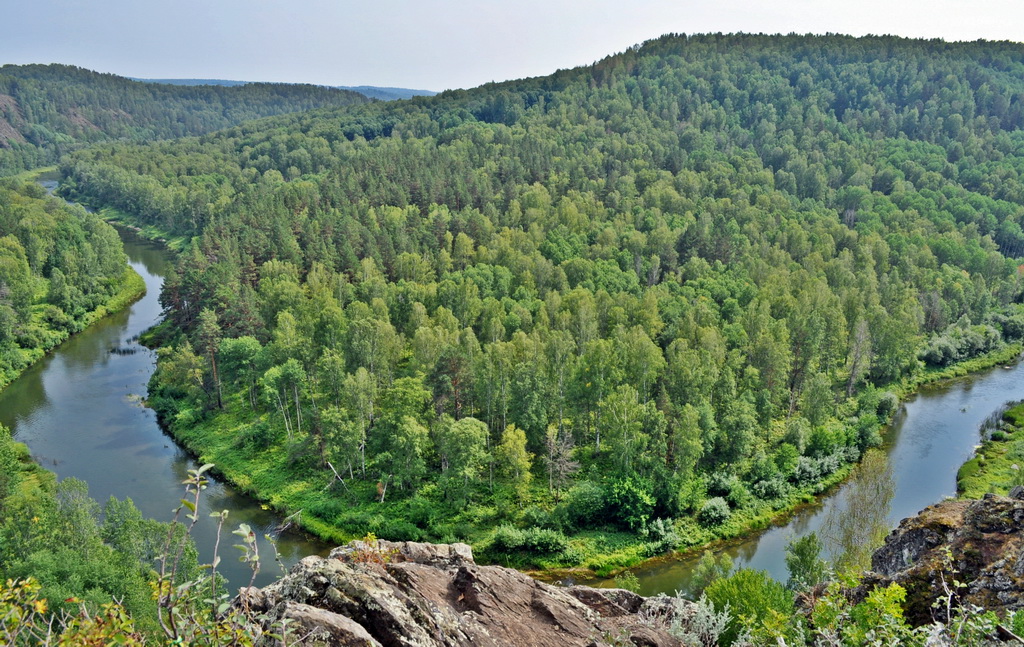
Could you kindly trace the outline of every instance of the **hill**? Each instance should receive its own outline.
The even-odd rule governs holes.
[[[353,91],[372,99],[388,101],[411,98],[415,96],[432,96],[438,93],[433,91],[404,88],[363,85],[359,86],[329,86],[337,89]],[[235,86],[244,85],[252,82],[214,79],[147,79],[137,78],[133,80],[149,83],[157,83],[190,86],[214,85],[221,86]]]
[[[365,95],[368,97],[385,101],[404,99],[409,99],[416,96],[433,96],[438,93],[428,90],[389,87],[369,86],[363,85],[361,86],[336,86],[342,89],[351,90]]]
[[[62,154],[87,144],[112,140],[148,141],[200,134],[224,128],[249,119],[314,108],[344,106],[366,102],[365,98],[357,93],[308,85],[282,84],[248,84],[235,87],[202,86],[190,87],[142,83],[121,77],[63,65],[5,65],[0,68],[0,176],[56,162]]]
[[[904,393],[964,360],[995,351],[1013,354],[1024,333],[1019,257],[1024,249],[1024,46],[1008,43],[951,43],[885,38],[672,34],[572,71],[404,101],[273,117],[180,142],[108,146],[75,152],[62,165],[69,189],[98,205],[117,206],[141,223],[195,238],[165,289],[165,350],[149,399],[174,434],[234,480],[282,509],[302,510],[302,524],[324,535],[344,540],[370,531],[395,540],[469,540],[485,559],[520,566],[580,566],[607,573],[665,550],[742,534],[836,482],[874,445]]]

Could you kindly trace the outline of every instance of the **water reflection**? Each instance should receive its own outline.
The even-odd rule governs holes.
[[[147,294],[126,311],[105,318],[71,339],[27,371],[0,394],[0,422],[10,427],[17,439],[28,444],[33,456],[62,479],[71,476],[87,481],[91,496],[102,503],[112,496],[132,499],[146,517],[169,520],[183,493],[181,482],[197,464],[158,427],[154,412],[141,405],[155,364],[155,353],[137,343],[139,334],[159,320],[161,313],[158,297],[163,277],[169,266],[168,254],[158,246],[124,230],[121,234],[130,263],[146,280]],[[229,509],[228,532],[240,523],[249,523],[262,538],[263,531],[275,530],[281,518],[220,483],[213,481],[204,495],[195,536],[203,559],[210,559],[217,526],[207,517],[212,510]],[[293,563],[305,555],[323,552],[329,547],[293,531],[280,538],[283,561]],[[231,554],[232,537],[223,538],[221,571],[235,584],[248,583],[249,570]],[[261,539],[260,553],[267,558],[257,583],[269,583],[278,573],[272,562],[273,548]]]

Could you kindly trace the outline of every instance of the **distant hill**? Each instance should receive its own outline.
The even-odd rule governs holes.
[[[361,94],[369,98],[387,101],[411,98],[415,96],[435,96],[436,92],[428,90],[362,85],[358,86],[327,86],[342,90],[350,90]],[[245,85],[251,82],[242,81],[215,79],[153,79],[133,78],[133,80],[149,83],[156,83],[185,86],[226,86],[231,87]]]
[[[203,134],[257,118],[324,107],[339,107],[368,102],[367,96],[356,92],[314,85],[225,82],[201,85],[141,83],[127,78],[64,65],[5,65],[0,68],[0,176],[55,162],[65,153],[87,144],[111,140],[148,141]]]
[[[402,99],[408,99],[417,96],[433,96],[438,93],[428,90],[410,89],[404,88],[388,87],[364,86],[335,86],[338,88],[358,92],[370,98],[388,101]]]
[[[145,78],[127,77],[132,80],[147,83],[155,83],[171,85],[188,86],[202,86],[206,85],[232,87],[245,85],[251,82],[243,81],[219,79],[149,79]]]

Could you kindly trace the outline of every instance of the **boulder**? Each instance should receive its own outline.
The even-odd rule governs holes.
[[[291,633],[289,644],[400,647],[510,646],[549,647],[625,644],[664,647],[682,645],[664,630],[675,615],[692,616],[689,603],[675,602],[666,597],[646,598],[624,590],[583,587],[560,587],[542,583],[510,568],[476,565],[469,546],[380,541],[371,544],[356,542],[334,549],[327,558],[314,556],[303,559],[282,579],[264,588],[243,588],[234,604],[262,617],[266,624],[287,618]]]

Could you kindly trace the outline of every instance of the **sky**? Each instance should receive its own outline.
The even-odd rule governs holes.
[[[747,0],[429,0],[0,0],[5,27],[0,28],[0,63],[64,63],[125,76],[147,78],[209,78],[254,81],[306,82],[327,85],[374,85],[436,90],[474,87],[483,83],[533,76],[590,63],[662,34],[721,32],[886,34],[952,40],[1024,40],[1024,0],[781,0],[755,2]]]

